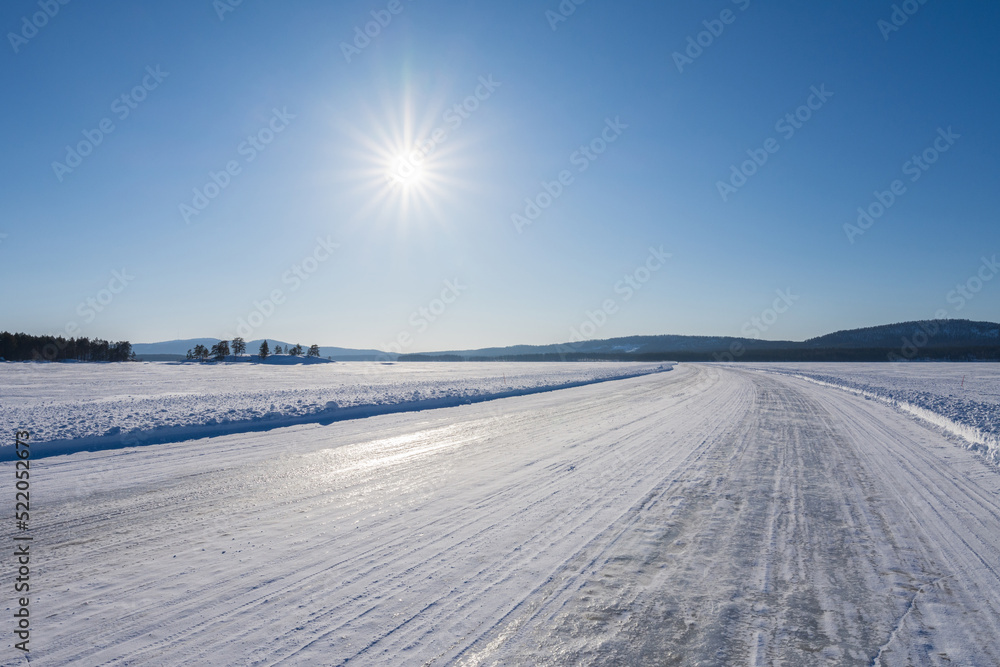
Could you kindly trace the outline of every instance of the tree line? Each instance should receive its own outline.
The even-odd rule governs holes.
[[[243,356],[246,351],[246,342],[242,337],[237,337],[232,340],[232,344],[230,348],[230,341],[222,340],[208,348],[200,344],[188,350],[186,357],[189,360],[207,361],[210,357],[217,361],[222,361],[231,354],[237,356]],[[261,344],[257,354],[262,360],[273,354],[284,354],[281,345],[276,345],[274,351],[271,351],[266,339]],[[294,356],[302,356],[304,351],[302,345],[288,346],[287,354]],[[320,357],[319,345],[313,344],[305,352],[306,357]]]
[[[118,362],[136,360],[130,341],[111,342],[101,339],[91,339],[84,337],[67,339],[61,336],[44,335],[38,336],[21,333],[10,333],[5,331],[0,334],[0,359],[11,361],[64,361],[71,360],[87,362]]]

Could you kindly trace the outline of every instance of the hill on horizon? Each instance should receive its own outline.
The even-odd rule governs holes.
[[[978,345],[991,341],[995,344],[1000,336],[1000,324],[988,322],[949,319],[947,320],[928,320],[882,325],[857,329],[840,331],[806,340],[805,344],[814,347],[864,347],[877,346],[882,347],[898,343],[903,339],[917,337],[921,341],[925,335],[927,340],[921,347],[959,346]]]
[[[683,358],[714,359],[728,354],[755,360],[785,355],[799,359],[817,358],[816,353],[846,351],[839,359],[854,359],[866,350],[876,351],[884,357],[887,351],[904,350],[909,344],[916,352],[960,350],[975,355],[982,349],[993,350],[995,357],[1000,357],[1000,324],[957,319],[912,321],[839,331],[803,341],[768,340],[723,336],[659,335],[641,335],[543,345],[519,345],[401,355],[376,350],[320,346],[321,356],[339,361],[380,361],[402,359],[450,358],[459,359],[544,358],[589,355],[624,358],[673,355]],[[132,346],[138,357],[182,356],[198,343],[210,347],[220,340],[215,338],[198,338],[154,343],[138,343]],[[247,341],[247,353],[255,353],[263,339]],[[287,349],[290,343],[267,338],[272,351],[277,344]]]
[[[903,322],[851,330],[844,330],[801,341],[769,340],[722,336],[663,335],[641,335],[549,345],[520,345],[434,353],[428,353],[423,356],[449,356],[467,358],[488,358],[514,356],[584,354],[605,355],[722,354],[737,349],[746,352],[766,352],[821,350],[898,349],[916,342],[916,347],[933,349],[1000,345],[1000,324],[951,319]],[[405,355],[409,358],[419,355]]]

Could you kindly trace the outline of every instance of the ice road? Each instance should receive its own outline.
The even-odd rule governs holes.
[[[941,429],[878,402],[791,376],[713,365],[682,364],[668,372],[458,407],[230,435],[131,449],[56,456],[32,461],[32,665],[407,665],[439,664],[1000,665],[1000,473]],[[8,615],[3,665],[23,665]],[[6,548],[1,568],[8,579],[15,566]]]

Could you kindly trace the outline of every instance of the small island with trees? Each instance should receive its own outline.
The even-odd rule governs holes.
[[[256,355],[246,355],[246,341],[239,336],[231,340],[220,340],[209,348],[201,344],[196,345],[187,352],[185,361],[208,362],[234,362],[246,361],[261,363],[332,363],[332,359],[322,359],[318,344],[313,344],[306,350],[299,344],[288,347],[287,351],[283,351],[280,345],[275,345],[273,352],[266,339],[262,342]]]

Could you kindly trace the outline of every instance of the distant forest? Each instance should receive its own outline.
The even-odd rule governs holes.
[[[727,351],[671,351],[640,353],[573,352],[480,356],[413,354],[400,355],[396,361],[452,362],[459,361],[557,362],[564,361],[627,361],[656,362],[660,361],[691,362],[733,361],[742,362],[876,362],[913,360],[928,361],[1000,361],[1000,346],[955,346],[951,347],[921,349],[916,356],[907,359],[900,355],[900,349],[887,347],[747,350],[736,356]]]
[[[30,361],[34,360],[61,361],[73,360],[87,362],[114,362],[134,360],[135,356],[130,342],[126,341],[110,342],[102,339],[74,338],[66,339],[60,336],[35,336],[19,333],[12,334],[7,331],[0,333],[0,359],[11,361]]]

